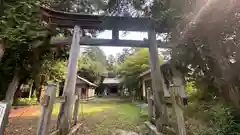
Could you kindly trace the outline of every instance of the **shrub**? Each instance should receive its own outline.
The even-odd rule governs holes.
[[[231,108],[225,105],[221,102],[221,101],[218,100],[209,102],[204,101],[198,102],[196,101],[192,103],[187,107],[185,111],[186,121],[187,128],[189,132],[189,135],[240,135],[240,124],[238,120],[233,116]]]
[[[218,104],[214,106],[209,110],[210,116],[209,118],[211,118],[209,122],[209,123],[211,126],[211,128],[207,129],[206,129],[200,134],[205,135],[240,135],[240,122],[239,124],[237,120],[235,120],[231,112],[231,109],[227,107],[222,104]]]
[[[190,81],[188,81],[186,84],[185,88],[188,96],[190,96],[195,93],[196,93],[197,90],[195,85],[193,81],[188,82]]]
[[[38,104],[37,99],[38,98],[18,98],[17,100],[17,104],[18,106],[29,105],[34,105]]]

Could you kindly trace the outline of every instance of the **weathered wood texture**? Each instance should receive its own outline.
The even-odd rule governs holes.
[[[51,84],[50,83],[47,87],[44,98],[42,104],[41,111],[41,115],[40,117],[38,126],[37,131],[37,135],[48,135],[49,133],[49,131],[48,130],[51,119],[52,110],[53,108],[54,102],[56,95],[56,85]]]
[[[183,107],[181,99],[178,93],[178,90],[179,86],[172,86],[171,89],[170,94],[171,92],[172,105],[174,112],[176,116],[177,122],[177,135],[186,135],[186,131],[184,118],[183,111]]]
[[[163,82],[163,78],[162,74],[160,70],[160,66],[157,46],[156,37],[156,32],[153,30],[152,30],[148,32],[149,44],[149,56],[150,54],[149,60],[151,67],[152,86],[152,89],[154,97],[154,103],[156,106],[157,112],[156,116],[160,115],[159,116],[161,120],[161,123],[158,122],[157,125],[158,123],[157,127],[159,130],[162,129],[162,124],[167,122],[168,120],[167,109],[165,104],[164,103],[164,88],[162,82]]]
[[[61,96],[60,97],[56,97],[55,102],[56,103],[61,103],[65,102],[65,97]]]
[[[7,102],[8,103],[6,109],[5,115],[4,118],[4,122],[3,122],[6,126],[8,123],[8,119],[9,113],[12,107],[14,95],[17,89],[17,87],[19,83],[20,79],[18,74],[19,73],[15,72],[14,76],[11,82],[8,87],[5,97],[4,102]]]
[[[50,23],[54,24],[60,27],[71,28],[72,28],[76,25],[81,26],[82,29],[86,29],[111,30],[115,29],[129,31],[148,31],[152,25],[159,23],[155,20],[150,18],[136,18],[128,17],[108,16],[103,16],[91,15],[81,14],[66,12],[56,11],[43,7],[41,7],[42,17],[43,20]],[[169,24],[165,24],[161,23],[163,24],[158,24],[156,28],[154,29],[158,32],[166,32],[168,29]]]
[[[50,135],[58,135],[60,131],[59,129],[58,129],[54,131],[49,134]]]
[[[82,123],[79,123],[77,124],[71,128],[71,129],[67,135],[75,135],[79,128],[81,127]]]
[[[147,93],[148,107],[148,120],[151,122],[153,119],[153,104],[152,101],[153,103],[153,99],[152,96],[153,98],[152,92],[150,88],[147,88]]]
[[[19,79],[18,73],[15,73],[13,78],[11,82],[8,87],[8,89],[6,93],[5,100],[6,101],[10,103],[12,106],[13,100],[13,98],[15,93],[17,89],[17,87],[19,83],[20,77]]]
[[[148,134],[151,135],[166,135],[164,134],[159,132],[155,125],[153,125],[153,124],[149,122],[145,122],[145,125],[149,131]]]
[[[80,28],[79,26],[75,26],[73,35],[72,44],[70,50],[70,54],[68,64],[67,76],[64,87],[64,91],[63,93],[67,98],[66,102],[61,106],[61,110],[63,107],[63,114],[60,121],[60,130],[61,134],[67,134],[70,128],[70,124],[72,119],[72,112],[74,97],[76,84],[77,72],[77,65],[80,48],[79,42],[80,44],[80,38],[82,33]]]
[[[74,125],[76,125],[78,121],[79,108],[80,100],[80,95],[76,95],[76,98],[74,106],[74,110],[73,115]]]

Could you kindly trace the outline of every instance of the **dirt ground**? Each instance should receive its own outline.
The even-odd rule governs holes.
[[[27,107],[21,107],[16,109],[12,109],[10,112],[9,118],[9,122],[5,131],[5,135],[32,135],[36,134],[36,130],[39,117],[40,113],[40,106],[29,106]],[[56,123],[56,118],[52,118],[50,130],[52,130],[55,128],[55,124],[52,123]]]
[[[80,135],[108,135],[112,134],[114,130],[121,129],[128,131],[142,132],[143,122],[147,117],[141,117],[139,108],[138,108],[130,102],[123,102],[116,100],[104,99],[100,99],[95,102],[91,103],[92,102],[83,103],[79,109],[81,110],[79,116],[79,122],[82,124],[77,134]],[[36,133],[38,121],[40,114],[40,106],[31,106],[27,107],[23,107],[11,110],[10,112],[8,125],[6,129],[5,135],[35,135]],[[50,125],[49,131],[52,132],[56,127],[57,120],[56,116],[60,106],[58,105],[53,107],[53,113]]]

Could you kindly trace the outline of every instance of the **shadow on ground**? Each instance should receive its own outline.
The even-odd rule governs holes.
[[[35,135],[36,133],[39,117],[37,116],[23,116],[19,117],[9,118],[9,122],[5,131],[5,135]],[[50,127],[49,130],[52,131],[56,128],[56,119],[52,119],[50,123]]]

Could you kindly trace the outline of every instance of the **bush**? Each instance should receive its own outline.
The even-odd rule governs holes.
[[[188,81],[185,86],[186,92],[188,96],[190,96],[195,93],[196,93],[197,89],[195,85],[195,82],[191,81],[190,82]]]
[[[185,113],[187,120],[186,118],[186,123],[189,134],[194,135],[240,135],[240,124],[238,120],[232,115],[232,109],[221,102],[218,100],[209,102],[204,101],[198,102],[196,101],[190,104],[186,109]]]
[[[231,113],[231,109],[221,104],[216,104],[218,105],[212,106],[214,107],[209,110],[210,115],[210,119],[211,118],[209,122],[211,126],[211,128],[205,130],[200,134],[205,135],[240,135],[240,126],[238,122],[236,121]]]
[[[38,98],[18,98],[17,101],[17,105],[16,103],[17,106],[30,105],[34,105],[38,104],[37,99]]]

